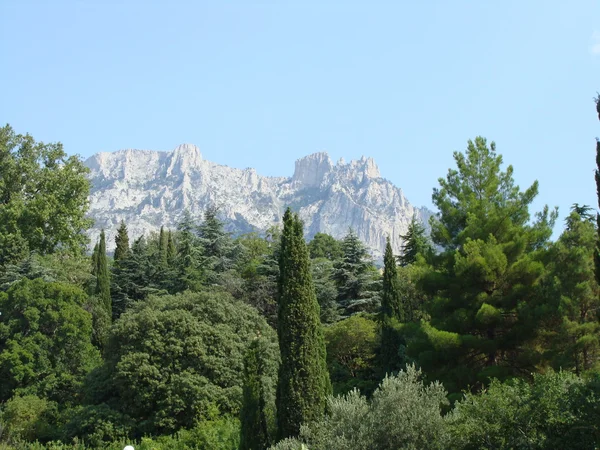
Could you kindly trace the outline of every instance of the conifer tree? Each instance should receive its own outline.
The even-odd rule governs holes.
[[[250,343],[244,362],[244,374],[243,401],[240,414],[241,430],[241,437],[240,450],[264,450],[274,443],[276,420],[275,405],[275,394],[278,366],[277,345],[273,346],[269,340],[262,336],[258,336]]]
[[[106,254],[106,245],[104,228],[101,231],[96,260],[97,265],[96,268],[96,292],[102,305],[109,317],[112,315],[112,308],[110,290],[110,279]]]
[[[402,254],[398,256],[398,262],[400,266],[406,266],[415,263],[417,260],[417,255],[420,255],[429,260],[433,252],[433,248],[426,234],[425,229],[414,215],[405,235],[400,235],[400,237],[403,241],[402,250]]]
[[[124,259],[130,254],[129,239],[127,227],[123,219],[118,229],[117,234],[115,238],[115,244],[114,259],[115,263]]]
[[[596,246],[596,250],[594,255],[595,269],[596,280],[599,285],[600,283],[600,214],[597,214],[597,229],[598,237]],[[600,208],[600,140],[596,137],[596,162],[595,179],[597,191],[598,204]],[[595,100],[596,104],[596,108],[598,115],[600,121],[600,94]]]
[[[538,191],[537,181],[523,192],[515,185],[512,165],[502,170],[502,157],[496,153],[494,142],[489,146],[484,138],[478,137],[469,143],[465,153],[454,152],[457,169],[450,169],[446,178],[439,178],[440,188],[434,189],[433,201],[441,213],[431,221],[433,242],[443,248],[443,252],[435,262],[433,270],[422,280],[422,284],[432,299],[428,306],[432,322],[420,324],[420,332],[411,337],[408,347],[409,355],[417,358],[424,370],[444,382],[450,392],[458,392],[465,387],[479,388],[492,377],[502,379],[534,371],[536,363],[541,356],[532,344],[547,306],[538,289],[545,269],[540,256],[547,246],[557,214],[546,207],[531,222],[529,208]]]
[[[234,245],[230,233],[226,232],[224,228],[224,223],[218,218],[218,209],[214,206],[209,206],[204,213],[204,221],[198,226],[197,231],[199,239],[203,252],[203,266],[205,273],[206,282],[209,284],[215,284],[219,282],[220,274],[232,268],[234,264],[233,257]]]
[[[342,310],[342,315],[347,317],[359,312],[377,312],[379,305],[379,296],[374,287],[374,277],[380,278],[370,259],[366,248],[353,230],[349,229],[348,233],[342,241],[343,258],[335,263],[335,270],[333,275],[338,291],[338,302]]]
[[[395,360],[398,353],[399,342],[393,326],[394,321],[402,322],[404,320],[403,313],[400,303],[399,282],[397,268],[390,241],[388,235],[384,256],[384,268],[381,301],[381,354],[384,368],[390,370],[395,368]]]
[[[174,260],[176,256],[176,249],[174,240],[172,232],[169,229],[167,236],[167,262],[169,266],[173,266]]]
[[[163,269],[167,267],[167,263],[168,259],[167,255],[168,251],[168,235],[165,231],[163,226],[161,226],[159,236],[159,243],[158,241],[159,247],[158,251],[159,259],[159,267],[163,268]]]
[[[600,289],[594,275],[594,254],[597,236],[593,221],[578,213],[586,211],[585,207],[574,207],[566,220],[567,225],[566,229],[549,251],[550,278],[553,284],[553,298],[557,304],[560,317],[560,323],[553,322],[545,334],[551,337],[548,354],[555,369],[572,370],[578,375],[590,370],[600,368],[600,323],[598,319],[598,311],[600,311]]]
[[[97,242],[94,246],[91,258],[91,274],[96,277],[98,273],[98,259],[99,247],[99,243]],[[95,290],[95,285],[94,287],[94,292]]]
[[[278,331],[281,361],[277,391],[278,435],[280,439],[297,435],[302,424],[319,418],[325,411],[327,395],[331,393],[331,385],[326,364],[326,350],[319,317],[319,306],[316,298],[309,265],[308,251],[304,240],[302,221],[288,208],[284,215],[284,222],[279,259],[280,273],[278,283],[279,294],[278,317]]]
[[[177,253],[175,267],[177,272],[174,289],[175,292],[180,292],[189,289],[195,289],[200,287],[203,276],[200,261],[202,251],[198,242],[198,238],[194,232],[195,228],[193,220],[190,213],[186,209],[182,221],[178,224],[177,231]]]

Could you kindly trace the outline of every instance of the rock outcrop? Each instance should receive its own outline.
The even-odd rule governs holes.
[[[265,230],[272,225],[279,223],[287,206],[298,212],[304,221],[307,239],[319,232],[325,232],[337,238],[343,237],[351,226],[377,259],[383,254],[386,236],[390,235],[395,252],[400,252],[401,245],[400,234],[404,234],[414,214],[426,224],[431,212],[425,209],[413,207],[403,195],[402,190],[380,176],[379,170],[373,159],[364,157],[357,161],[332,163],[327,153],[316,153],[297,160],[293,177],[263,177],[250,168],[242,170],[216,164],[203,159],[200,151],[195,145],[183,144],[171,152],[137,150],[123,150],[112,153],[99,153],[86,160],[92,185],[89,214],[96,222],[89,234],[94,243],[102,227],[107,232],[107,247],[112,250],[117,227],[122,219],[127,223],[131,238],[157,230],[163,225],[168,228],[175,228],[186,209],[200,221],[204,210],[210,203],[217,206],[230,231],[237,233]]]

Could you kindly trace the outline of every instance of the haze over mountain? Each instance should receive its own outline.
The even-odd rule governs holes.
[[[346,163],[341,159],[334,165],[326,152],[314,153],[296,161],[293,177],[267,177],[259,175],[252,167],[242,170],[204,160],[198,147],[184,143],[171,152],[140,150],[122,150],[112,153],[99,153],[89,158],[85,163],[91,170],[90,177],[92,184],[89,215],[96,221],[89,234],[93,243],[97,240],[101,227],[106,230],[108,249],[114,248],[114,236],[121,219],[126,220],[131,238],[157,230],[162,226],[174,229],[186,209],[200,222],[208,205],[216,205],[229,230],[237,234],[252,231],[263,231],[280,222],[287,205],[298,212],[304,222],[307,239],[322,231],[340,239],[352,228],[378,259],[383,253],[386,238],[389,234],[395,252],[399,253],[401,248],[400,235],[405,233],[413,215],[425,223],[432,214],[428,209],[415,207],[408,202],[401,189],[382,177],[374,160],[366,157]]]

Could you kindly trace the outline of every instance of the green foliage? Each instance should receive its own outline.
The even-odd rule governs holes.
[[[338,302],[342,310],[342,316],[347,317],[358,312],[377,312],[380,305],[379,297],[375,281],[380,277],[371,261],[365,246],[358,238],[355,232],[351,228],[342,241],[343,258],[335,264],[335,270],[333,275],[338,291]]]
[[[40,398],[34,395],[29,395],[21,396],[17,395],[5,402],[0,413],[0,427],[2,431],[1,435],[2,439],[8,442],[47,440],[52,437],[52,428],[50,424],[54,415],[56,414],[56,403],[49,401],[44,398]]]
[[[596,282],[600,285],[600,214],[596,214],[596,218],[598,238],[596,242],[596,247],[594,255],[595,269]],[[596,137],[596,161],[595,180],[597,193],[597,197],[599,208],[600,206],[600,140]],[[597,113],[600,120],[600,94],[595,99]]]
[[[456,151],[454,155],[458,170],[449,170],[447,178],[439,180],[441,188],[434,190],[433,199],[441,214],[431,222],[433,241],[445,250],[434,262],[433,269],[420,282],[433,298],[428,308],[431,318],[431,326],[424,324],[420,333],[408,338],[408,351],[430,375],[445,382],[452,393],[468,386],[477,388],[485,384],[490,376],[504,378],[533,371],[542,356],[534,344],[546,308],[539,288],[545,269],[541,261],[542,250],[546,248],[556,214],[549,214],[547,207],[530,225],[529,206],[537,193],[537,181],[523,193],[514,183],[512,165],[501,171],[502,157],[496,154],[494,143],[489,148],[484,138],[478,137],[474,142],[470,141],[465,155]]]
[[[594,255],[597,237],[594,223],[578,214],[575,209],[567,219],[567,227],[548,253],[549,282],[546,291],[549,305],[556,305],[556,314],[545,328],[545,355],[555,369],[573,370],[578,374],[591,370],[600,370],[600,324],[599,320],[600,302],[600,289],[595,279],[594,266]]]
[[[37,251],[41,254],[51,253],[61,248],[66,248],[75,253],[81,253],[86,243],[86,238],[82,232],[90,226],[91,222],[85,216],[88,205],[89,182],[86,176],[88,171],[77,156],[67,156],[60,143],[45,144],[34,140],[30,135],[17,135],[10,126],[0,127],[0,267],[10,263],[17,263],[31,251]]]
[[[86,445],[96,449],[112,442],[126,440],[132,427],[132,422],[130,418],[112,409],[106,404],[99,405],[88,405],[76,408],[69,412],[70,417],[63,430],[63,439],[68,442],[71,442],[79,437],[83,437]]]
[[[310,450],[352,450],[443,449],[448,448],[448,436],[447,427],[441,414],[441,407],[447,404],[446,394],[440,383],[424,384],[421,380],[421,372],[410,366],[395,377],[386,377],[369,402],[355,390],[341,397],[330,398],[328,404],[328,413],[322,418],[303,426],[300,435],[300,441],[304,442]],[[296,441],[272,447],[278,449],[296,448]]]
[[[129,237],[127,227],[124,221],[122,220],[118,229],[117,234],[115,238],[115,245],[114,258],[115,264],[124,259],[128,256],[130,252]]]
[[[102,307],[105,309],[108,316],[112,316],[112,306],[110,290],[110,281],[107,257],[106,254],[106,246],[104,229],[101,229],[100,238],[97,249],[94,255],[93,262],[95,265],[95,269],[93,273],[96,275],[96,283],[95,294],[99,300]]]
[[[343,258],[343,253],[341,243],[332,236],[325,233],[316,233],[312,240],[308,244],[309,255],[311,259],[320,258],[324,258],[333,261]]]
[[[376,387],[379,380],[376,376],[376,354],[379,344],[378,325],[376,321],[363,315],[355,315],[349,318],[340,321],[324,329],[327,351],[327,360],[335,394],[344,394],[355,388],[359,389],[364,393],[371,394]]]
[[[90,314],[82,308],[87,296],[80,289],[70,285],[58,283],[46,283],[40,279],[32,280],[25,279],[14,284],[6,293],[0,293],[0,376],[0,401],[6,401],[15,394],[31,394],[67,405],[72,404],[78,400],[81,383],[88,372],[99,363],[99,354],[91,344],[92,322]]]
[[[284,216],[284,222],[279,259],[280,272],[278,286],[279,290],[278,331],[281,361],[277,391],[278,437],[283,438],[297,435],[301,424],[319,418],[325,410],[326,396],[332,391],[326,364],[326,350],[319,318],[319,306],[316,299],[310,268],[307,248],[304,240],[302,221],[288,208]]]
[[[311,259],[311,272],[315,288],[315,292],[320,308],[320,318],[322,323],[327,324],[333,323],[340,319],[339,309],[337,301],[337,288],[333,279],[334,267],[334,263],[328,259],[322,258]]]
[[[278,260],[280,241],[280,232],[278,228],[272,228],[265,238],[260,237],[257,233],[250,233],[239,237],[236,242],[244,249],[238,262],[238,269],[243,281],[242,292],[242,298],[245,302],[254,307],[265,317],[270,325],[276,326],[277,320],[277,281],[279,274]]]
[[[261,336],[257,336],[250,345],[245,358],[244,372],[243,402],[240,416],[241,428],[241,441],[240,450],[264,450],[273,442],[276,431],[276,412],[275,408],[276,386],[279,357],[278,346]]]
[[[402,253],[398,258],[399,265],[403,267],[416,262],[419,255],[429,261],[432,259],[434,251],[430,241],[426,234],[425,228],[414,215],[405,234],[399,237],[403,240]]]
[[[497,449],[501,448],[522,449],[592,449],[600,440],[600,410],[598,403],[600,391],[597,382],[586,383],[580,378],[566,372],[556,373],[551,372],[545,375],[536,375],[532,384],[517,379],[503,383],[493,380],[487,390],[478,395],[466,394],[463,400],[457,403],[447,418],[452,437],[453,448],[462,449]]]
[[[114,323],[107,351],[105,366],[90,377],[88,384],[88,401],[95,404],[106,403],[115,410],[136,420],[134,429],[135,435],[172,433],[182,428],[190,428],[197,422],[214,416],[215,406],[222,413],[238,414],[241,407],[244,357],[248,343],[258,332],[271,342],[275,340],[274,333],[260,316],[251,308],[221,292],[209,292],[197,293],[188,292],[172,296],[150,296],[145,302],[137,302]]]

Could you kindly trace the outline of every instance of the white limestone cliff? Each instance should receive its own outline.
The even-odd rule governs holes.
[[[413,207],[403,195],[402,190],[380,176],[379,169],[371,157],[345,163],[342,159],[334,166],[326,152],[316,153],[297,160],[293,177],[265,177],[257,174],[254,169],[236,169],[203,160],[200,150],[195,145],[185,144],[170,152],[138,150],[123,150],[112,153],[99,153],[86,160],[92,184],[89,215],[96,221],[89,233],[92,243],[97,240],[101,227],[106,230],[108,250],[114,249],[114,237],[121,219],[125,220],[132,238],[158,230],[162,224],[168,228],[175,228],[186,209],[200,222],[204,209],[211,204],[216,205],[229,230],[234,232],[263,231],[272,225],[279,223],[287,206],[298,212],[304,221],[307,239],[322,231],[341,239],[352,227],[377,259],[382,257],[386,238],[389,234],[395,252],[399,254],[401,246],[400,234],[404,234],[414,214],[425,223],[432,213],[425,209]]]

